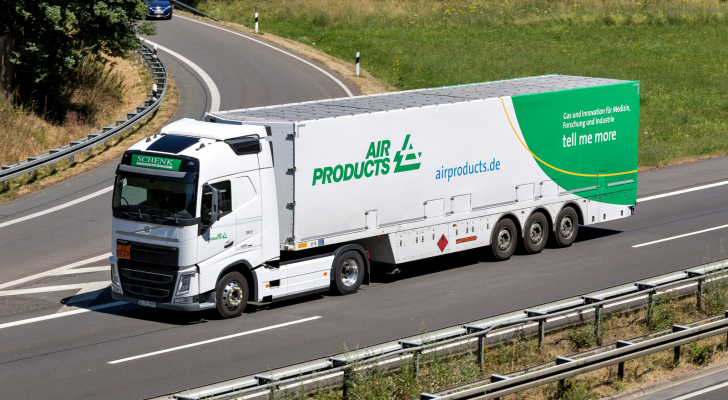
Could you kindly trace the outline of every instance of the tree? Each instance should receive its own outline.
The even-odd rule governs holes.
[[[141,24],[136,21],[146,18],[147,5],[141,0],[3,0],[3,11],[0,21],[0,35],[12,38],[15,44],[9,61],[14,64],[16,77],[14,84],[24,100],[28,100],[31,94],[36,98],[46,97],[50,102],[58,101],[60,90],[85,57],[104,62],[103,56],[121,56],[138,44],[137,34],[154,34],[154,25],[147,22]]]

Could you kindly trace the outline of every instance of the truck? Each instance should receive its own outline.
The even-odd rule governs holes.
[[[518,245],[526,254],[538,254],[548,242],[564,248],[574,243],[580,227],[633,216],[636,203],[640,82],[564,75],[547,75],[534,77],[209,113],[201,120],[183,119],[165,126],[158,134],[141,140],[124,153],[116,172],[113,200],[111,286],[113,299],[155,308],[186,311],[216,309],[223,318],[238,317],[249,303],[264,304],[315,293],[354,294],[371,275],[372,261],[395,273],[399,264],[482,247],[496,260],[509,260]]]

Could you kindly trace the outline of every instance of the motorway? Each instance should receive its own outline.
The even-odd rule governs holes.
[[[714,256],[722,239],[728,245],[728,185],[716,185],[678,194],[674,192],[728,181],[728,157],[639,173],[639,199],[636,216],[582,229],[576,244],[567,249],[550,249],[533,256],[517,255],[507,262],[493,262],[482,249],[402,265],[396,279],[387,279],[375,270],[372,283],[351,296],[312,296],[272,306],[252,307],[240,318],[222,321],[209,314],[177,314],[113,303],[108,292],[111,214],[109,189],[115,167],[113,163],[60,184],[0,206],[0,342],[0,392],[3,398],[147,398],[339,353],[335,344],[351,347],[372,345],[415,334],[423,320],[430,331],[702,263],[707,245]],[[338,79],[355,95],[357,90],[331,71],[329,76],[308,64],[242,36],[177,16],[171,21],[158,22],[159,34],[149,39],[160,46],[160,57],[180,87],[180,106],[174,118],[196,117],[213,108],[228,109],[347,96]]]

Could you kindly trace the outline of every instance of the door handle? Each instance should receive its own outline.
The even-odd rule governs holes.
[[[230,239],[232,240],[229,240],[229,241],[225,243],[224,248],[228,248],[234,244],[234,240]]]

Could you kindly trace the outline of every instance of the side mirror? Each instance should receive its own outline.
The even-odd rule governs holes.
[[[213,225],[219,218],[219,213],[221,200],[221,196],[219,195],[219,191],[213,187],[208,185],[212,191],[212,197],[211,202],[212,206],[211,211],[211,220],[210,225]]]

